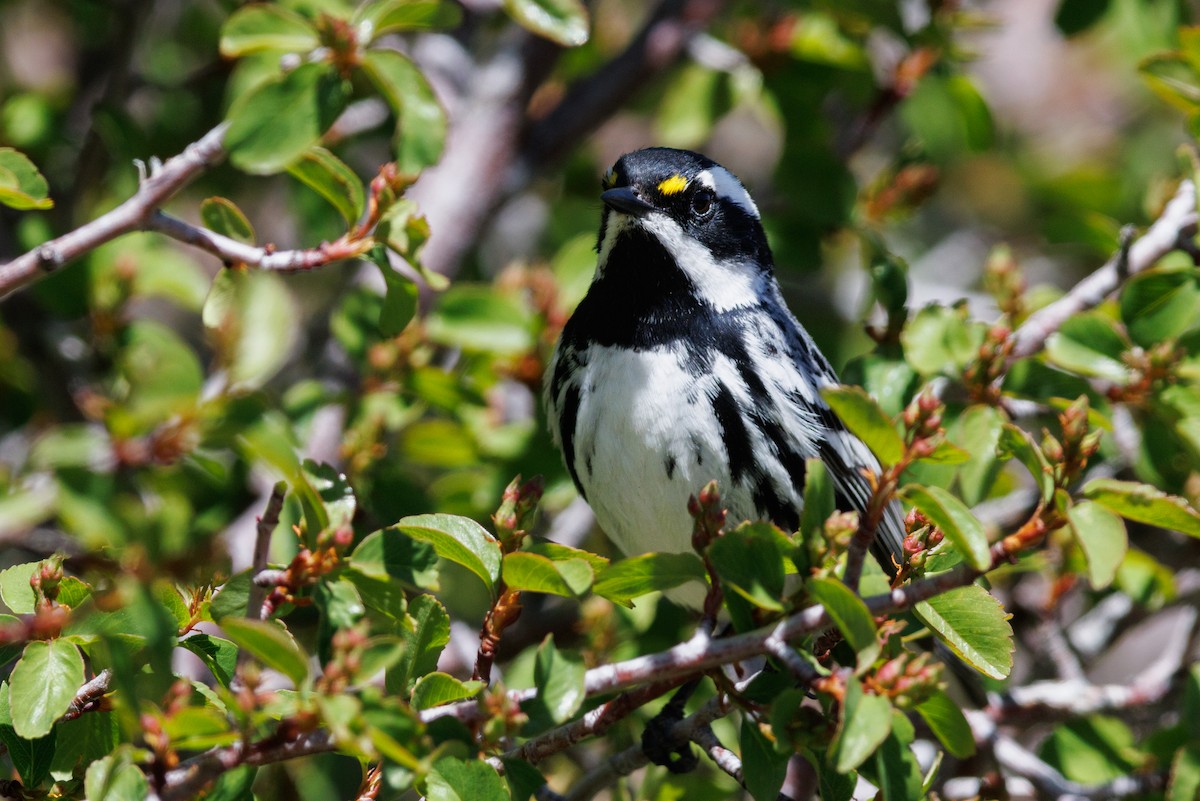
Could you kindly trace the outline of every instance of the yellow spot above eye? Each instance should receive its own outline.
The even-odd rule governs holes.
[[[673,195],[681,192],[688,186],[688,181],[681,175],[675,174],[659,183],[657,188],[660,193],[664,195]]]
[[[602,179],[602,187],[607,190],[614,187],[617,180],[617,174],[615,170],[610,168],[604,175]]]

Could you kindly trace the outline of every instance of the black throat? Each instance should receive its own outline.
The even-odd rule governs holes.
[[[612,247],[602,273],[593,283],[563,331],[563,337],[566,342],[600,344],[644,350],[692,337],[699,322],[717,313],[700,297],[694,285],[655,236],[636,228],[622,232]]]

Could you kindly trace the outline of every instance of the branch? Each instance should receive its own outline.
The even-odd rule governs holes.
[[[43,244],[6,264],[0,266],[0,299],[54,271],[101,245],[120,236],[142,228],[159,206],[197,176],[221,161],[225,155],[223,140],[227,125],[223,122],[156,169],[152,169],[150,176],[142,181],[136,193],[115,209],[62,236]]]
[[[565,801],[586,801],[617,780],[649,764],[649,760],[639,742],[612,756],[583,775],[564,796]],[[732,707],[728,696],[722,693],[712,698],[694,713],[675,724],[671,731],[671,737],[689,741],[701,727],[707,727],[715,720],[728,714]]]
[[[677,687],[681,682],[677,680],[650,684],[622,694],[588,712],[578,720],[544,733],[507,752],[501,757],[488,758],[488,762],[498,770],[503,770],[501,759],[515,758],[535,763],[571,747],[585,738],[603,735],[613,724],[626,717],[643,705]]]
[[[777,651],[779,641],[787,641],[830,627],[834,622],[822,606],[810,606],[775,624],[733,637],[714,639],[703,628],[687,641],[664,651],[594,668],[585,673],[584,688],[586,698],[649,683],[644,692],[665,692],[670,686],[718,667]],[[277,736],[248,746],[243,743],[213,749],[190,759],[164,776],[161,801],[189,798],[222,773],[242,764],[260,765],[334,749],[332,734],[318,730],[281,743]],[[919,602],[970,583],[983,574],[1007,562],[1045,532],[1036,514],[1020,531],[992,545],[988,570],[976,570],[964,562],[944,573],[864,599],[873,616],[906,610]],[[569,746],[604,721],[605,711],[547,734],[531,749],[534,759],[549,754],[552,740],[557,751]],[[449,715],[468,723],[481,720],[487,712],[476,699],[427,709],[420,714],[423,724]],[[516,705],[538,696],[537,688],[507,692],[507,702]],[[645,759],[637,745],[638,757],[622,752],[613,764],[629,765]],[[625,700],[615,699],[610,715],[614,715],[640,696],[641,690]],[[677,727],[699,719],[699,713],[680,722]],[[695,729],[679,730],[690,739]],[[567,799],[587,798],[572,791]],[[729,700],[721,700],[722,711]]]
[[[59,718],[59,722],[72,720],[89,711],[98,707],[104,696],[108,691],[111,683],[112,673],[110,669],[104,669],[92,679],[83,685],[77,692],[65,713]]]
[[[992,744],[996,759],[1004,771],[1027,779],[1041,791],[1042,797],[1057,798],[1100,799],[1122,798],[1145,793],[1165,786],[1163,773],[1121,776],[1102,784],[1084,785],[1066,778],[1060,772],[1010,737],[1000,732],[987,713],[980,710],[963,709],[977,742]]]
[[[363,247],[346,242],[344,237],[333,243],[323,243],[316,248],[278,251],[272,245],[262,246],[249,245],[205,228],[193,225],[160,211],[154,211],[136,228],[140,230],[155,231],[215,255],[226,264],[244,264],[266,270],[289,272],[308,270],[339,260],[361,255]]]
[[[272,533],[278,525],[287,487],[286,482],[280,481],[275,484],[268,499],[266,507],[256,526],[256,536],[250,575],[256,579],[251,582],[247,602],[247,614],[255,619],[263,617],[263,600],[266,595],[266,588],[256,580],[266,567]]]
[[[1129,277],[1149,268],[1165,255],[1177,249],[1197,232],[1198,222],[1196,188],[1191,180],[1184,180],[1159,217],[1144,234],[1129,247],[1127,253],[1118,252],[1101,267],[1074,287],[1063,297],[1029,316],[1013,335],[1015,343],[1009,358],[1009,364],[1040,351],[1049,337],[1070,317],[1099,305]]]

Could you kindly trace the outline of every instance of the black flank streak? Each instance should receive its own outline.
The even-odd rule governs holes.
[[[719,383],[717,393],[712,402],[714,412],[721,430],[721,437],[726,450],[732,479],[737,482],[754,467],[751,440],[735,399],[727,386]]]
[[[574,438],[580,402],[580,392],[577,385],[572,384],[568,387],[562,400],[559,420],[560,432],[565,463],[575,485],[581,496],[586,499],[586,495],[575,466],[575,447]],[[558,385],[562,363],[560,363],[553,380],[554,384]]]
[[[668,456],[665,462],[665,469],[668,480],[672,479],[677,466],[677,460],[673,454]]]

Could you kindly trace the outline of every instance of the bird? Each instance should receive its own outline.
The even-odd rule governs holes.
[[[601,528],[624,554],[688,552],[692,546],[688,498],[716,479],[729,520],[769,520],[788,532],[798,529],[803,504],[806,459],[820,458],[832,477],[838,509],[864,511],[872,491],[866,473],[880,474],[880,464],[867,446],[844,426],[822,397],[821,390],[839,384],[836,372],[783,300],[758,207],[740,179],[710,158],[686,150],[653,146],[622,155],[603,177],[596,268],[587,292],[566,323],[547,367],[544,398],[550,430],[576,488],[592,509]],[[894,500],[885,510],[870,550],[887,574],[894,577],[903,558],[904,525],[900,507]],[[696,588],[669,596],[696,607],[704,595]]]

